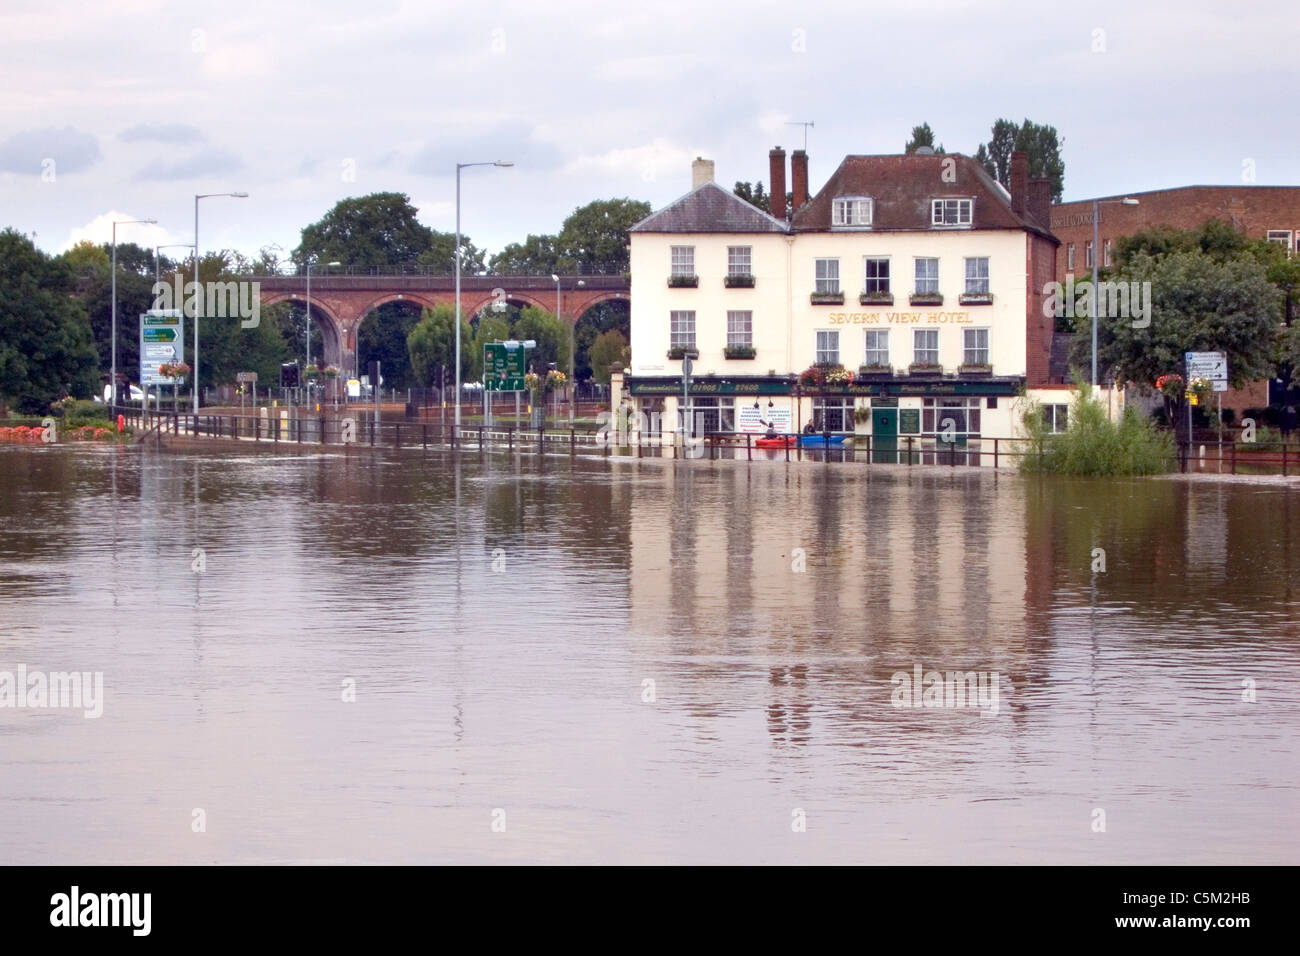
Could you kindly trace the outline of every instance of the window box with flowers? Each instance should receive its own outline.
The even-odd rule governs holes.
[[[981,377],[987,377],[992,375],[992,368],[991,364],[983,363],[965,363],[958,366],[958,374],[964,376]]]
[[[724,350],[724,355],[726,359],[754,359],[756,356],[756,349],[752,346],[727,346]]]
[[[893,305],[894,299],[892,293],[886,292],[865,292],[860,295],[859,299],[860,305]]]
[[[875,379],[892,378],[894,373],[892,365],[871,364],[871,365],[861,365],[858,372],[859,379]]]
[[[798,378],[799,384],[806,389],[824,390],[829,389],[839,390],[853,384],[854,374],[841,365],[837,364],[828,365],[814,365],[803,371]]]
[[[755,288],[755,277],[751,274],[730,274],[724,277],[724,286],[727,288]]]
[[[908,369],[909,375],[931,377],[943,375],[943,369],[942,365],[929,363],[912,363]]]
[[[667,358],[674,360],[680,360],[684,358],[688,355],[693,359],[699,358],[697,349],[678,346],[669,348],[667,354]]]
[[[963,293],[959,295],[959,304],[969,306],[993,305],[993,293],[980,293]]]
[[[810,304],[815,305],[843,305],[845,300],[843,292],[814,292],[810,294]]]
[[[942,293],[927,293],[911,293],[909,296],[909,304],[915,306],[942,306],[944,302]]]
[[[673,288],[694,288],[698,287],[698,275],[673,274],[668,277],[668,287]]]

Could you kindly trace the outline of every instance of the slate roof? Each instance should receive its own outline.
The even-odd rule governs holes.
[[[1050,223],[1039,223],[1028,213],[1018,217],[1004,191],[975,159],[961,154],[895,155],[850,155],[845,158],[820,191],[794,214],[793,227],[796,232],[831,231],[832,199],[844,196],[867,196],[874,199],[872,232],[903,230],[931,230],[931,200],[939,198],[973,198],[971,230],[1011,229],[1033,231],[1055,241],[1050,231]]]
[[[629,232],[659,233],[788,233],[788,224],[771,216],[710,180],[632,226]]]

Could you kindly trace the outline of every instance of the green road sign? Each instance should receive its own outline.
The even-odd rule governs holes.
[[[184,327],[182,313],[178,310],[152,310],[140,315],[140,383],[145,386],[176,384],[177,380],[162,375],[159,370],[161,365],[181,362],[183,358]]]
[[[484,387],[490,391],[524,391],[525,357],[525,350],[521,347],[509,349],[502,343],[484,344]]]
[[[177,330],[170,328],[146,328],[141,331],[145,342],[172,342],[176,340],[177,334]]]

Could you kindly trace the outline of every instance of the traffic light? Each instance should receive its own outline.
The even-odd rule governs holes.
[[[300,370],[297,363],[283,363],[280,368],[280,386],[283,388],[295,388],[299,387],[300,375]]]

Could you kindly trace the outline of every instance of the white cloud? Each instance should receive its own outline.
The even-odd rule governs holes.
[[[59,247],[59,252],[63,252],[83,240],[89,240],[97,244],[110,243],[113,239],[113,223],[118,221],[117,238],[118,243],[131,242],[148,248],[180,241],[168,230],[158,225],[140,224],[125,224],[125,221],[146,218],[138,215],[112,210],[96,217],[84,225],[72,229],[67,238]]]

